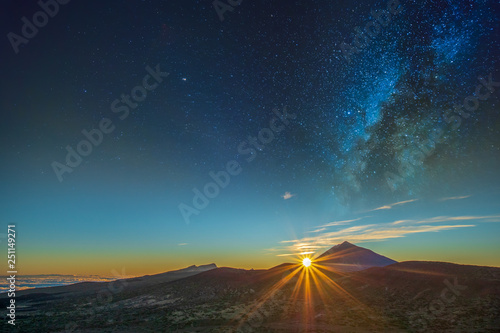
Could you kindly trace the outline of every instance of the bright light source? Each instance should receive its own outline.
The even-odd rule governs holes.
[[[305,267],[309,267],[311,265],[311,261],[310,258],[304,258],[302,262]]]

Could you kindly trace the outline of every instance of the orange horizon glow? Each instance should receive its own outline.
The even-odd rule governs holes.
[[[315,258],[316,254],[296,254],[288,258],[262,254],[262,250],[256,249],[252,251],[235,250],[229,251],[222,249],[211,251],[197,248],[193,249],[183,248],[179,250],[145,251],[138,253],[131,251],[121,251],[113,250],[103,255],[103,251],[84,252],[78,251],[69,251],[62,252],[51,249],[41,249],[31,248],[28,244],[19,251],[19,274],[26,275],[56,274],[79,275],[90,275],[111,276],[113,270],[122,272],[124,270],[127,276],[140,276],[158,274],[187,267],[193,265],[199,266],[214,263],[219,267],[231,267],[241,269],[268,269],[287,262],[291,262],[290,258],[297,258],[296,263],[301,265],[304,258],[309,257],[314,265],[321,264],[321,260]],[[500,261],[497,248],[489,247],[475,247],[467,251],[458,251],[453,247],[439,248],[428,246],[422,248],[415,246],[403,248],[388,244],[384,250],[375,248],[375,252],[386,256],[399,262],[408,261],[434,261],[456,263],[454,264],[500,267]],[[7,262],[1,261],[0,267],[3,271],[7,271]],[[372,249],[370,245],[366,247]]]

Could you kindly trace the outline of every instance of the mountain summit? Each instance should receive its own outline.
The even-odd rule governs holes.
[[[334,246],[319,256],[316,260],[319,264],[329,267],[337,271],[347,272],[363,270],[372,267],[381,267],[393,264],[398,262],[376,253],[368,249],[354,245],[346,241],[342,243]]]

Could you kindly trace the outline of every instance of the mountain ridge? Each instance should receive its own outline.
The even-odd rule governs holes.
[[[345,241],[334,246],[317,257],[316,260],[319,264],[327,266],[334,270],[345,272],[359,271],[373,267],[383,267],[397,263],[398,262],[385,256],[379,254],[369,249],[352,244],[347,241]]]

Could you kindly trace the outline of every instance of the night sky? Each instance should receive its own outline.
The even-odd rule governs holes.
[[[8,224],[17,224],[19,273],[108,273],[114,269],[137,275],[214,262],[220,266],[264,268],[295,258],[298,253],[319,252],[345,240],[361,245],[397,260],[436,260],[500,266],[500,67],[500,4],[495,0],[461,1],[247,1],[220,14],[227,2],[220,1],[216,10],[211,1],[130,1],[110,4],[91,0],[59,4],[58,12],[33,36],[16,45],[10,32],[22,39],[23,16],[33,23],[33,15],[42,9],[35,1],[3,1],[0,16],[2,33],[0,74],[2,183],[0,197],[3,245]],[[67,161],[68,149],[75,154]]]

